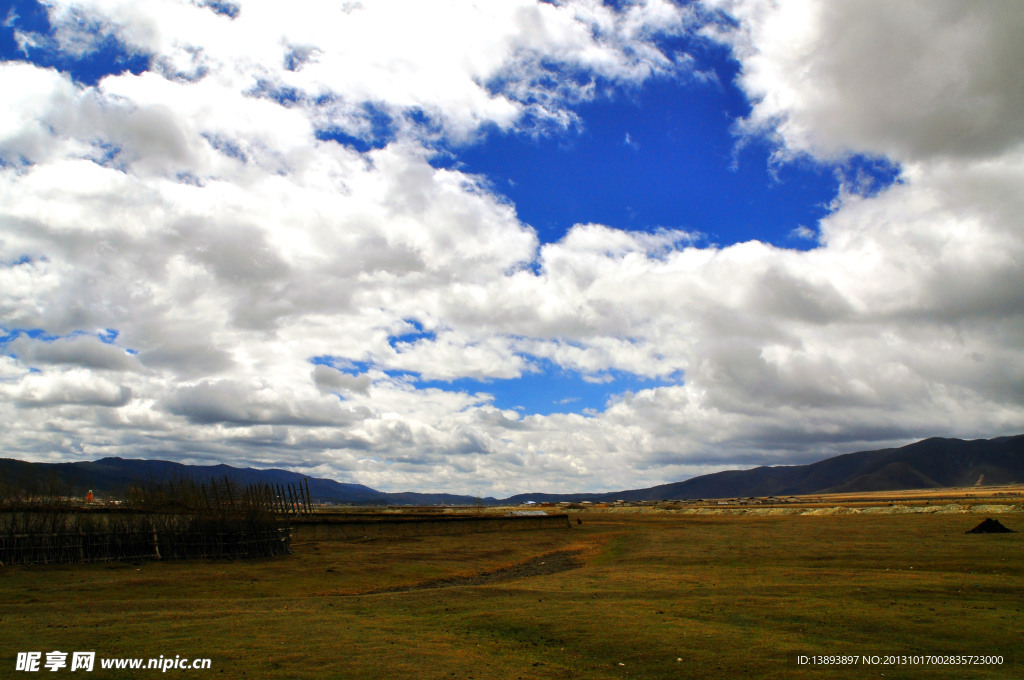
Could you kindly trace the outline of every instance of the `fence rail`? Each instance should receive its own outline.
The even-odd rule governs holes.
[[[230,559],[274,556],[291,553],[291,518],[312,513],[308,489],[297,485],[237,485],[224,478],[203,485],[190,480],[132,487],[126,505],[112,511],[70,507],[45,500],[22,501],[0,509],[0,565],[93,562],[121,560],[226,558]]]
[[[235,559],[272,556],[290,554],[290,527],[280,527],[272,529],[205,532],[193,531],[168,531],[92,532],[53,534],[12,534],[0,535],[0,565],[27,564],[41,564],[163,559],[167,560],[217,558]]]

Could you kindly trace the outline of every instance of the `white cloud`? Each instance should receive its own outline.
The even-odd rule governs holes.
[[[371,377],[365,374],[359,375],[348,374],[325,365],[316,365],[313,371],[313,379],[321,393],[336,391],[362,393],[367,394],[371,383]]]
[[[116,0],[54,0],[49,13],[60,43],[73,54],[88,51],[110,34],[151,59],[164,75],[179,80],[213,80],[235,91],[290,92],[297,95],[322,127],[336,127],[356,136],[367,130],[366,103],[397,117],[416,111],[426,113],[456,141],[474,136],[481,125],[492,124],[506,130],[527,113],[543,122],[565,125],[574,117],[564,106],[565,100],[592,97],[594,78],[633,82],[676,70],[673,55],[662,53],[649,38],[658,33],[680,33],[689,15],[665,0],[644,0],[619,13],[592,0],[552,4],[521,0],[488,3],[460,2],[434,3],[400,0],[347,4],[328,2],[302,3],[283,14],[274,2],[242,2],[234,18],[179,0],[139,3]],[[555,63],[579,73],[584,82],[553,78],[549,66]],[[551,81],[560,81],[553,93]]]
[[[908,161],[942,158],[975,158],[996,155],[1019,146],[1024,135],[1024,122],[1019,114],[1024,106],[1024,75],[1016,66],[1024,57],[1019,37],[1024,26],[1024,7],[993,0],[964,3],[956,0],[825,2],[810,0],[776,3],[760,0],[724,0],[708,3],[731,11],[740,21],[739,29],[726,35],[742,60],[741,84],[756,105],[747,121],[748,129],[780,135],[788,152],[804,152],[823,157],[852,153],[873,153]]]
[[[38,162],[57,152],[62,141],[50,133],[47,119],[52,113],[67,108],[76,95],[76,89],[69,78],[52,70],[38,68],[29,64],[0,62],[0,87],[6,92],[5,105],[0,113],[0,157],[13,164],[24,162]]]
[[[780,160],[802,154],[828,159],[855,153],[882,154],[901,167],[901,182],[871,195],[845,192],[815,230],[818,248],[796,252],[757,242],[706,248],[687,231],[632,233],[585,223],[545,246],[485,178],[431,165],[432,147],[478,141],[490,125],[523,134],[574,124],[573,102],[693,68],[684,57],[666,52],[657,38],[690,29],[691,11],[653,0],[615,10],[595,0],[555,4],[530,2],[309,4],[283,12],[273,3],[242,3],[234,18],[186,2],[52,2],[57,41],[79,54],[110,34],[151,58],[151,72],[108,76],[91,88],[53,70],[20,63],[0,63],[0,86],[10,94],[0,117],[0,316],[6,329],[42,329],[58,339],[13,338],[0,347],[0,420],[12,424],[2,442],[9,456],[146,455],[244,464],[293,465],[382,488],[494,493],[626,487],[659,483],[732,465],[798,461],[935,434],[987,436],[1018,431],[1024,421],[1024,249],[1019,69],[1018,10],[1006,4],[716,2],[736,18],[735,30],[714,34],[734,48],[742,66],[740,85],[755,103],[744,130],[773,136]],[[487,380],[513,379],[548,361],[598,384],[618,371],[673,383],[621,394],[594,412],[540,416],[499,409]],[[316,136],[329,128],[370,139],[376,110],[394,130],[366,153]],[[477,392],[423,387],[422,380],[484,380]],[[115,342],[100,342],[96,329],[118,329]]]
[[[127,371],[136,371],[141,369],[138,359],[115,345],[105,343],[93,336],[82,335],[48,341],[31,340],[25,337],[18,338],[7,345],[7,350],[17,356],[25,363],[31,365],[52,365],[75,366],[96,370]]]
[[[41,408],[65,405],[97,406],[107,408],[124,406],[132,396],[131,389],[124,385],[118,385],[108,380],[81,369],[72,369],[67,371],[32,373],[24,376],[14,384],[0,385],[0,391],[18,407],[29,408]]]
[[[284,386],[271,384],[264,380],[255,379],[245,382],[226,379],[222,380],[204,380],[198,383],[179,387],[167,397],[164,406],[172,414],[185,417],[190,423],[201,425],[222,424],[230,426],[263,425],[325,426],[346,424],[347,415],[338,404],[320,399],[303,399],[301,393],[292,395],[284,394]]]

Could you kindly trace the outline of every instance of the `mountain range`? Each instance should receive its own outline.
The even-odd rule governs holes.
[[[359,505],[486,505],[570,501],[651,501],[919,489],[1004,484],[1024,481],[1024,434],[987,440],[927,439],[903,447],[845,454],[806,465],[761,467],[720,472],[650,488],[599,493],[577,493],[563,494],[525,493],[502,499],[436,493],[386,493],[362,485],[338,482],[328,479],[308,478],[309,492],[314,499]],[[134,483],[189,478],[199,481],[226,477],[238,483],[300,484],[306,476],[283,469],[237,468],[222,464],[209,466],[187,465],[169,461],[109,458],[86,462],[58,463],[34,463],[5,458],[0,459],[0,481],[20,485],[26,480],[46,480],[80,491],[91,488],[99,495],[118,495]]]
[[[65,463],[35,463],[6,458],[0,459],[0,484],[5,479],[17,486],[24,486],[26,480],[33,484],[67,489],[80,496],[87,490],[92,490],[99,496],[121,496],[131,486],[135,484],[187,478],[200,482],[227,478],[238,484],[268,483],[274,485],[304,485],[307,481],[310,495],[315,500],[358,505],[465,505],[480,504],[481,500],[471,496],[423,493],[385,493],[360,484],[342,483],[328,479],[308,477],[296,472],[280,469],[237,468],[223,464],[215,465],[189,465],[169,461],[108,457],[99,460]],[[495,499],[484,499],[483,502],[496,503]]]
[[[594,494],[522,494],[506,500],[511,503],[527,501],[552,502],[577,499],[604,502],[617,500],[636,501],[750,497],[941,488],[1024,482],[1024,434],[987,440],[969,440],[931,438],[902,447],[845,454],[810,464],[791,466],[765,466],[744,470],[731,470],[696,477],[685,481],[636,490]]]

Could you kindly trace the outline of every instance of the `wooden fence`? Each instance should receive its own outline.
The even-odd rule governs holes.
[[[274,556],[291,553],[291,519],[312,512],[308,489],[295,485],[237,485],[226,479],[200,484],[190,480],[132,487],[124,507],[99,509],[73,506],[44,499],[30,499],[0,508],[0,565],[87,562],[122,560],[220,558],[232,559]]]
[[[120,560],[181,559],[219,558],[233,559],[276,556],[290,553],[290,527],[252,528],[241,527],[225,530],[210,530],[184,524],[180,529],[150,527],[132,530],[100,531],[92,529],[82,529],[50,534],[33,533],[27,534],[7,533],[0,535],[0,565],[93,562]]]
[[[199,483],[188,479],[175,482],[133,486],[128,493],[128,507],[139,509],[201,512],[208,513],[238,512],[247,513],[268,513],[285,516],[298,516],[312,514],[312,507],[307,480],[302,484],[251,484],[243,487],[225,478],[207,483]]]
[[[293,536],[296,541],[360,540],[382,538],[399,538],[419,536],[550,529],[563,530],[571,528],[567,514],[556,514],[536,516],[468,515],[403,515],[366,513],[362,514],[334,516],[315,516],[307,518],[297,518],[292,522]]]

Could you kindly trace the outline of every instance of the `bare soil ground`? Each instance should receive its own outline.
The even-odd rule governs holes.
[[[1023,677],[1024,533],[966,534],[986,516],[975,513],[864,513],[768,516],[730,514],[702,515],[609,508],[576,513],[570,530],[402,537],[388,540],[303,542],[291,556],[262,560],[118,563],[0,568],[0,677],[13,677],[18,652],[95,651],[99,658],[211,658],[211,672],[170,671],[168,677],[212,677],[278,680],[352,679],[357,680],[507,680],[559,678],[585,680],[751,678],[774,680],[848,680],[881,676],[928,680],[1000,680]],[[915,657],[999,659],[970,665],[913,661],[868,664],[865,658]],[[800,664],[800,657],[855,658],[855,666]],[[1010,529],[1024,529],[1024,512],[1008,512],[998,517]],[[95,678],[150,677],[154,674],[96,670]]]
[[[584,565],[580,550],[550,552],[510,566],[470,575],[456,576],[428,580],[416,584],[371,591],[371,593],[392,592],[401,592],[461,586],[472,586],[496,583],[531,577],[555,574],[579,568]]]

